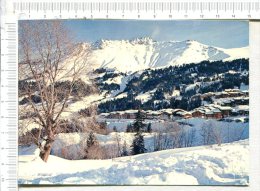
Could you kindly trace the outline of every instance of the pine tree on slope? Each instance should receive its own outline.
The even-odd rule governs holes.
[[[134,130],[136,133],[133,142],[131,146],[132,147],[131,154],[135,155],[138,154],[144,153],[146,151],[144,143],[144,139],[142,133],[143,132],[146,125],[144,123],[144,116],[140,109],[138,111],[134,124],[133,123]]]

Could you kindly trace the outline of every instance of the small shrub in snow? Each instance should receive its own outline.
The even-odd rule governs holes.
[[[106,151],[103,147],[99,145],[97,140],[93,132],[90,132],[87,139],[86,148],[86,154],[84,158],[87,159],[105,159],[106,157]]]
[[[106,150],[98,144],[97,145],[93,145],[87,149],[87,153],[85,158],[88,159],[106,159]]]

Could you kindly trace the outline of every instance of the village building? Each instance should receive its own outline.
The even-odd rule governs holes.
[[[202,118],[200,117],[205,117],[205,111],[201,110],[203,109],[200,109],[192,111],[192,117],[197,117]]]
[[[231,115],[232,108],[228,106],[220,106],[219,109],[221,111],[222,115],[222,117],[227,117]]]
[[[208,110],[205,114],[206,118],[213,118],[214,117],[214,113],[213,112],[209,110],[209,112]]]
[[[216,119],[220,119],[224,116],[222,116],[222,112],[217,108],[216,108],[212,110],[213,114],[213,117]]]
[[[168,120],[168,119],[172,119],[173,114],[173,110],[171,109],[167,110],[162,110],[161,113],[161,119]]]
[[[249,115],[249,106],[247,105],[238,105],[238,106],[234,108],[232,112],[236,113],[238,115]]]
[[[249,97],[236,97],[238,98],[234,98],[234,103],[237,105],[248,105],[249,103]]]
[[[156,111],[149,110],[147,111],[146,112],[146,119],[159,119],[160,117],[160,112]]]
[[[192,114],[190,112],[184,111],[179,111],[175,113],[175,116],[181,117],[182,118],[187,119],[192,117]]]
[[[128,110],[124,112],[123,111],[122,118],[127,119],[135,119],[136,117],[136,113],[137,115],[138,110]],[[143,114],[145,114],[144,112]]]

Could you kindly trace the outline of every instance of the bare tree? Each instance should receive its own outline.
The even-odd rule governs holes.
[[[160,129],[156,131],[154,131],[154,150],[156,151],[163,150],[171,148],[181,148],[183,145],[184,140],[185,136],[185,132],[182,126],[181,126],[177,123],[173,122],[175,123],[167,123]]]
[[[87,73],[86,70],[87,56],[89,52],[85,46],[73,43],[73,39],[70,37],[70,33],[60,21],[24,21],[20,23],[19,30],[19,83],[20,95],[24,96],[28,105],[30,106],[29,110],[35,114],[32,117],[33,123],[38,124],[40,127],[36,143],[40,150],[40,156],[43,161],[47,162],[56,133],[57,128],[60,126],[62,113],[65,111],[72,93],[76,82],[84,72],[86,77]]]
[[[184,132],[185,136],[184,137],[184,147],[191,147],[193,144],[196,138],[196,130],[195,128],[191,128]]]
[[[220,127],[214,126],[216,127],[212,129],[213,138],[215,143],[219,145],[217,146],[221,146],[222,142],[222,135],[223,137],[222,132],[222,128]]]
[[[115,141],[117,145],[117,155],[119,158],[122,154],[122,148],[119,136],[118,137],[118,132],[115,132]]]
[[[211,141],[211,137],[212,135],[211,130],[211,126],[207,125],[209,124],[205,122],[205,123],[202,124],[201,129],[201,134],[203,141],[203,145],[209,145]]]
[[[222,142],[222,129],[215,124],[213,120],[212,122],[211,120],[204,123],[203,124],[201,128],[201,135],[203,139],[203,144],[206,145],[217,143],[220,146]]]

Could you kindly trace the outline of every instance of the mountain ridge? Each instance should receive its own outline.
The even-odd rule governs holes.
[[[151,68],[162,68],[170,66],[175,66],[192,63],[198,63],[205,60],[214,61],[223,60],[225,61],[249,57],[249,47],[234,48],[228,49],[206,45],[194,40],[176,41],[156,41],[149,37],[143,37],[130,40],[104,40],[102,39],[91,44],[91,48],[90,61],[95,68],[100,68],[111,69],[126,73],[131,73]]]

